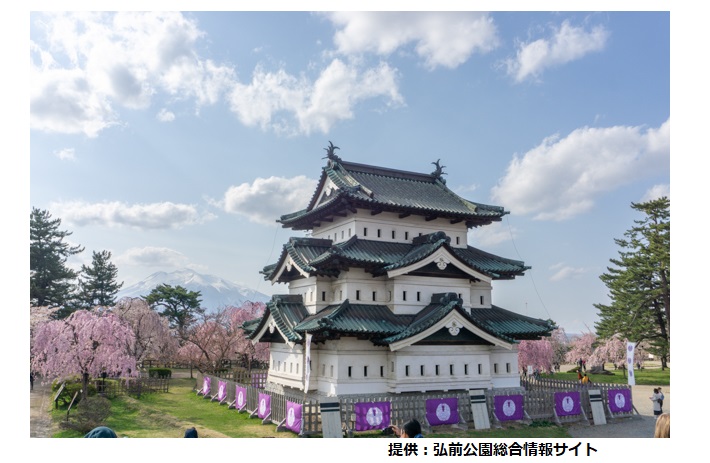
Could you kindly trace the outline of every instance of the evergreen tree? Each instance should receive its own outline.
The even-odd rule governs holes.
[[[94,251],[92,257],[92,263],[90,267],[82,264],[77,303],[81,306],[88,308],[99,306],[107,307],[115,305],[116,299],[116,295],[123,285],[123,282],[119,283],[116,281],[118,273],[118,269],[114,264],[110,262],[111,256],[110,252],[105,250],[98,253]]]
[[[154,310],[163,309],[158,312],[169,319],[170,328],[176,329],[181,338],[185,339],[186,333],[186,329],[196,321],[197,315],[204,314],[205,310],[200,307],[201,301],[201,292],[190,291],[179,285],[174,287],[166,284],[161,284],[153,289],[148,296],[143,296],[143,298]]]
[[[650,352],[660,357],[662,368],[666,368],[670,349],[670,200],[666,197],[642,203],[632,203],[632,208],[646,215],[643,219],[634,221],[635,225],[625,233],[625,239],[615,239],[616,244],[621,248],[618,259],[609,259],[615,267],[607,267],[608,272],[599,276],[609,290],[611,304],[594,304],[599,312],[600,321],[595,324],[597,333],[600,337],[610,338],[617,334],[636,342],[647,341]]]
[[[85,250],[80,246],[72,246],[63,240],[73,233],[66,231],[60,230],[61,219],[53,219],[48,211],[33,208],[30,217],[30,304],[37,306],[61,306],[68,302],[72,291],[73,281],[77,276],[77,272],[66,266],[67,258]]]

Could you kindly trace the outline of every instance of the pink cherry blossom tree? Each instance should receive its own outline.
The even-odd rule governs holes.
[[[126,346],[139,363],[148,359],[152,359],[165,362],[172,359],[179,347],[176,335],[170,330],[168,319],[152,309],[148,303],[142,298],[122,298],[112,310],[116,315],[127,323],[133,331],[135,336],[135,341],[131,346]]]
[[[612,363],[616,368],[626,369],[626,363],[627,345],[628,339],[624,338],[618,333],[607,339],[598,340],[600,341],[589,361],[592,366],[600,366],[604,369],[604,363]],[[634,350],[634,363],[641,363],[647,354],[643,348],[637,346]]]
[[[226,360],[232,360],[236,357],[240,358],[245,365],[250,366],[254,360],[268,360],[268,346],[255,346],[246,338],[241,326],[243,322],[257,317],[263,310],[264,305],[248,302],[239,307],[228,307],[211,314],[205,314],[202,320],[191,327],[186,333],[186,341],[178,351],[178,355],[181,360],[189,362],[202,372],[218,367]]]
[[[581,359],[587,361],[593,354],[597,340],[596,334],[588,332],[570,342],[570,348],[565,357],[565,359],[568,363],[575,364]]]
[[[108,311],[96,311],[78,310],[65,319],[45,322],[37,327],[34,334],[31,354],[33,371],[40,373],[44,379],[53,379],[68,375],[80,374],[82,378],[82,398],[86,399],[89,378],[99,376],[102,372],[132,376],[137,375],[136,358],[125,348],[134,342],[135,337],[131,328],[116,315]]]
[[[554,351],[551,342],[547,339],[539,340],[526,340],[520,341],[518,348],[518,364],[521,369],[526,369],[529,365],[535,369],[552,373],[553,371],[553,365]]]

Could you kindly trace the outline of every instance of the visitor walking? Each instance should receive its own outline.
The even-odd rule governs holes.
[[[30,379],[31,391],[33,391],[33,388],[35,377],[33,372],[30,372]]]

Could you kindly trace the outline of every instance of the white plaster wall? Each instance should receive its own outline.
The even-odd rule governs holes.
[[[336,243],[342,242],[356,235],[361,239],[408,243],[415,237],[440,231],[444,231],[451,239],[451,246],[464,248],[468,245],[467,238],[468,230],[464,222],[453,224],[447,219],[438,219],[427,222],[424,217],[414,215],[401,219],[394,213],[385,212],[372,216],[369,210],[359,209],[357,214],[347,213],[347,217],[337,218],[331,223],[326,222],[312,231],[312,237],[317,238],[331,239]],[[391,235],[394,230],[394,239]]]
[[[519,377],[517,371],[517,351],[508,351],[502,348],[487,346],[411,346],[392,353],[388,348],[375,346],[369,341],[358,340],[354,338],[344,338],[324,345],[313,345],[311,350],[312,368],[309,390],[332,396],[347,394],[376,393],[394,393],[439,390],[455,390],[498,387],[519,387]],[[302,390],[303,384],[302,365],[299,374],[292,373],[290,363],[302,362],[303,354],[300,345],[291,350],[285,344],[272,345],[272,359],[282,362],[280,371],[277,365],[269,371],[269,380],[284,386]],[[505,363],[510,363],[511,373],[505,371]],[[493,370],[496,362],[499,369],[497,374]]]

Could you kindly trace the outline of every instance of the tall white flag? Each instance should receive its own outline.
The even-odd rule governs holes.
[[[626,356],[628,376],[628,385],[635,385],[634,362],[634,352],[636,343],[628,342],[627,340],[627,349]]]
[[[304,369],[305,373],[304,388],[304,394],[308,392],[310,376],[311,372],[311,361],[310,348],[311,344],[312,336],[311,334],[306,334],[305,353],[305,362]]]

